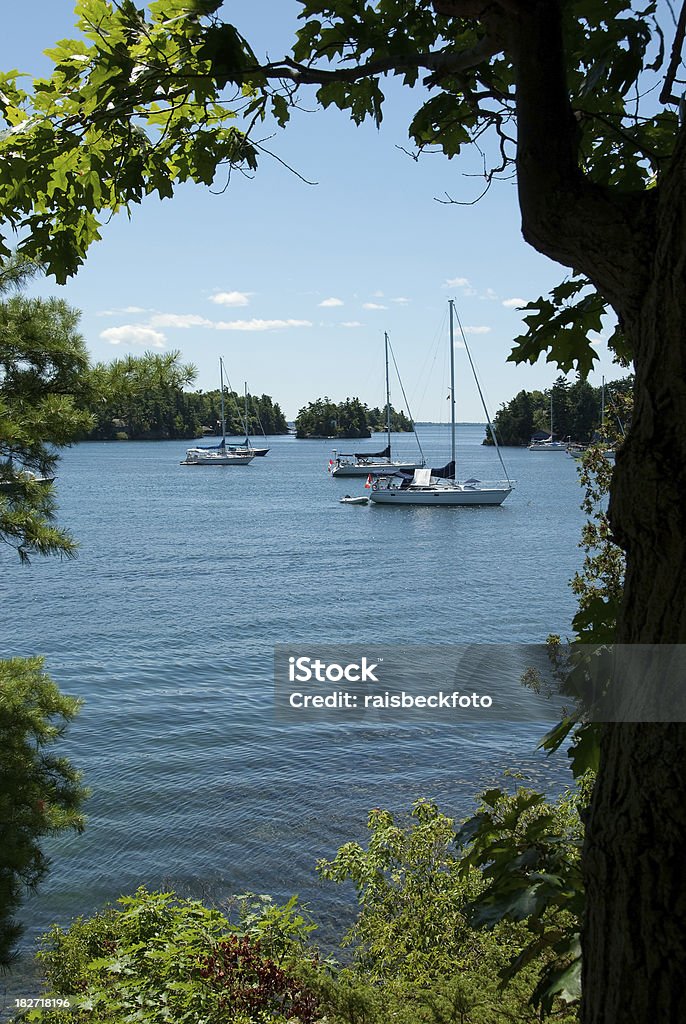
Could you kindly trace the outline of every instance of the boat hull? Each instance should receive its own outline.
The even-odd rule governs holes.
[[[369,496],[372,503],[400,506],[437,506],[450,507],[473,506],[500,506],[511,492],[512,488],[503,488],[476,488],[414,489],[386,488],[372,489]]]
[[[219,454],[210,456],[206,455],[195,456],[188,452],[186,459],[180,462],[180,465],[193,466],[229,466],[246,465],[250,463],[254,456],[250,455],[241,455]]]
[[[259,449],[250,447],[240,446],[230,446],[230,450],[238,455],[248,455],[252,457],[263,457],[267,455],[269,451],[268,447]]]
[[[360,506],[368,504],[368,497],[364,496],[346,496],[338,500],[341,503],[351,505]]]

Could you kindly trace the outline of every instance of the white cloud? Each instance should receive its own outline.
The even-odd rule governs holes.
[[[363,303],[363,308],[367,310],[383,310],[387,309],[387,306],[380,304],[371,302]]]
[[[312,322],[305,320],[297,320],[293,319],[285,320],[269,320],[254,319],[250,320],[220,321],[215,323],[214,327],[219,330],[250,331],[265,331],[277,329],[299,327],[313,327]]]
[[[96,315],[101,316],[112,316],[124,314],[141,314],[146,312],[146,309],[136,306],[128,306],[121,309],[98,311]]]
[[[507,308],[516,309],[516,308],[525,306],[527,304],[527,300],[517,297],[513,297],[502,301],[502,305]]]
[[[465,334],[482,335],[490,332],[492,327],[481,325],[479,326],[465,326],[464,329]]]
[[[399,297],[391,299],[393,302],[401,305],[405,305],[409,303],[410,301],[408,298],[404,297]]]
[[[376,298],[382,298],[384,297],[384,293],[382,291],[378,290],[373,293],[373,297]]]
[[[340,326],[347,328],[359,328],[363,326],[362,322],[356,321],[347,321],[341,323]]]
[[[498,297],[497,293],[491,288],[487,288],[481,298],[492,301],[497,301]]]
[[[142,325],[121,325],[123,326],[109,328],[100,333],[100,337],[114,345],[125,344],[157,348],[164,348],[166,339],[163,333]]]
[[[477,292],[468,279],[463,277],[457,277],[455,278],[447,279],[444,283],[444,287],[451,288],[459,288],[464,296],[475,296]]]
[[[249,294],[231,290],[230,292],[219,292],[210,296],[210,300],[216,304],[234,307],[243,307],[249,304]]]
[[[344,305],[343,301],[341,299],[334,297],[329,298],[325,299],[319,303],[319,306],[324,308],[337,307]]]
[[[197,326],[209,327],[213,326],[212,321],[198,315],[192,314],[187,314],[183,315],[170,313],[158,313],[150,317],[149,324],[155,327],[163,327],[186,328]]]

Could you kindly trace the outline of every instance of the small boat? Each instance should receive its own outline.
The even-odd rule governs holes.
[[[221,445],[215,449],[203,448],[192,448],[187,450],[186,458],[179,463],[186,466],[195,465],[200,466],[219,465],[225,466],[232,465],[247,465],[253,460],[253,455],[234,452],[225,446]]]
[[[387,474],[394,474],[400,471],[411,471],[426,465],[416,433],[415,434],[422,459],[413,461],[393,461],[391,453],[391,409],[389,375],[389,343],[388,334],[384,333],[385,359],[387,444],[384,450],[374,453],[338,453],[334,449],[333,458],[329,460],[328,470],[333,477],[367,477],[370,472],[378,475]]]
[[[566,452],[568,448],[568,442],[564,441],[554,440],[553,425],[553,402],[551,393],[550,402],[550,434],[548,438],[536,440],[532,440],[528,447],[528,451],[539,452]]]
[[[340,503],[352,505],[367,505],[369,500],[366,496],[356,496],[346,495],[338,500]]]
[[[553,440],[552,435],[548,439],[532,441],[528,446],[528,451],[541,452],[566,452],[568,448],[567,442]]]
[[[5,491],[10,491],[20,487],[25,484],[52,484],[56,479],[55,475],[45,476],[24,468],[17,471],[13,469],[12,462],[10,458],[2,468],[8,470],[9,476],[5,477],[4,474],[0,476],[0,490]]]
[[[219,445],[207,447],[194,447],[187,449],[185,460],[181,461],[180,465],[191,466],[225,466],[248,465],[255,456],[249,452],[234,451],[226,444],[223,361],[220,357],[220,382],[222,439]]]
[[[450,388],[451,410],[451,461],[439,469],[421,468],[415,469],[413,475],[400,473],[393,476],[370,474],[366,486],[370,488],[370,500],[377,504],[425,506],[500,506],[513,489],[513,483],[509,479],[501,481],[481,481],[471,478],[461,482],[455,479],[455,458],[456,452],[455,429],[454,344],[454,301],[449,299],[450,323]],[[484,408],[499,459],[506,474],[493,428],[484,403]],[[462,330],[462,337],[476,380],[476,371]]]

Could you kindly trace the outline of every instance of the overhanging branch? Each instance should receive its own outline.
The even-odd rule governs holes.
[[[299,63],[287,57],[279,61],[246,69],[245,77],[248,81],[251,75],[257,74],[269,79],[289,80],[298,85],[322,85],[332,82],[353,82],[389,73],[398,74],[408,71],[425,70],[433,72],[426,84],[434,84],[434,80],[445,75],[458,74],[478,66],[502,50],[501,42],[485,35],[474,47],[461,52],[441,51],[414,54],[405,58],[391,57],[369,61],[352,67],[325,69]]]

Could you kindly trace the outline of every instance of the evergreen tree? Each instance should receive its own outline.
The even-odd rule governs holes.
[[[48,872],[49,862],[39,843],[43,838],[70,829],[81,831],[83,827],[81,807],[86,794],[79,775],[64,758],[55,755],[51,748],[77,713],[79,702],[60,693],[56,685],[43,670],[41,658],[0,660],[0,969],[11,963],[15,945],[23,929],[15,917],[26,889],[34,889]]]
[[[82,408],[89,395],[86,373],[88,361],[85,345],[77,330],[79,313],[60,299],[30,299],[18,294],[5,297],[0,303],[0,540],[15,549],[21,559],[27,562],[34,553],[72,556],[76,546],[68,532],[54,525],[56,505],[51,484],[58,460],[57,449],[67,446],[91,423],[90,417]],[[0,268],[0,289],[16,289],[37,272],[36,268],[15,257]]]

